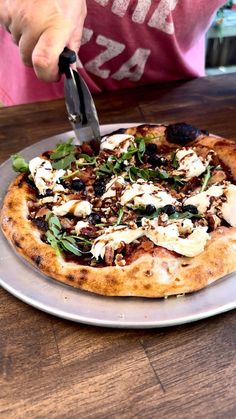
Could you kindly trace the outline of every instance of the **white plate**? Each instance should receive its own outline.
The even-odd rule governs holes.
[[[11,248],[1,233],[0,238],[0,283],[2,287],[21,300],[41,310],[63,318],[83,323],[102,326],[125,328],[148,328],[170,326],[194,321],[211,316],[236,308],[236,273],[227,276],[201,291],[178,298],[172,297],[165,299],[123,298],[104,297],[74,289],[44,276],[30,265],[20,258]],[[53,147],[60,140],[65,140],[73,136],[73,131],[46,139],[27,148],[20,152],[26,159],[30,159],[44,151]],[[11,163],[9,159],[0,168],[0,204],[4,197],[8,185],[15,175],[11,168]],[[136,124],[118,124],[114,125],[106,125],[101,127],[102,134],[106,134],[120,127],[126,127]]]

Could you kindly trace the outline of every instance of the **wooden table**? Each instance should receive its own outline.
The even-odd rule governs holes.
[[[0,294],[0,412],[1,418],[180,418],[236,418],[236,319],[233,311],[191,324],[157,330],[114,330],[77,324],[59,319],[30,307],[1,289]],[[186,121],[216,133],[236,140],[236,75],[227,75],[157,86],[151,86],[128,91],[108,93],[95,97],[101,123],[131,122],[135,121],[160,122]],[[66,119],[63,100],[43,103],[0,109],[0,153],[1,161],[28,145],[44,138],[71,129]]]

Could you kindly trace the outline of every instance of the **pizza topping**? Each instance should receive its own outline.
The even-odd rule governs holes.
[[[83,228],[87,228],[89,226],[89,222],[83,221],[78,221],[76,225],[75,226],[75,231],[77,235],[80,235],[81,231]]]
[[[50,154],[50,158],[52,161],[52,165],[53,169],[65,169],[71,167],[71,165],[76,159],[75,155],[76,149],[76,147],[72,144],[73,140],[73,137],[66,142],[57,144],[56,148],[54,152]]]
[[[115,250],[122,246],[122,243],[126,243],[128,244],[139,238],[144,234],[141,228],[135,229],[130,229],[123,225],[115,227],[109,227],[104,234],[103,234],[96,239],[93,244],[91,250],[92,255],[98,260],[100,256],[103,259],[105,255],[106,247],[108,246]]]
[[[188,257],[193,257],[197,255],[203,251],[207,241],[211,238],[207,232],[207,227],[195,227],[191,233],[185,238],[180,237],[180,234],[187,233],[192,230],[192,225],[190,220],[183,220],[186,222],[181,225],[176,224],[178,223],[171,223],[166,226],[159,226],[157,220],[151,221],[147,219],[143,219],[143,225],[145,232],[146,237],[153,241],[156,245],[164,247],[169,250],[171,250]]]
[[[176,211],[176,209],[174,205],[173,205],[167,204],[169,205],[165,205],[162,209],[162,213],[163,212],[168,215],[171,215],[175,213]]]
[[[81,191],[85,189],[85,184],[83,180],[79,178],[73,178],[71,185],[74,190],[77,191]]]
[[[151,164],[154,167],[166,166],[168,162],[167,163],[167,159],[163,157],[156,154],[150,154],[148,157],[147,162]]]
[[[204,173],[211,159],[212,154],[210,151],[204,162],[202,160],[196,153],[193,148],[184,148],[182,149],[177,151],[176,154],[176,158],[178,162],[178,169],[174,171],[175,176],[176,175],[184,175],[187,180],[191,179],[191,178],[200,176],[203,172]]]
[[[32,176],[34,180],[36,186],[38,190],[41,195],[45,195],[48,189],[52,189],[56,186],[56,182],[60,179],[59,178],[63,176],[65,172],[64,170],[59,170],[53,171],[52,166],[49,160],[41,159],[40,157],[36,157],[29,162],[29,169]]]
[[[67,214],[67,213],[71,213],[78,217],[80,217],[85,218],[86,216],[91,214],[92,210],[92,206],[89,201],[81,200],[83,201],[75,200],[69,200],[61,205],[53,207],[53,213],[58,216],[63,216]]]
[[[17,154],[11,157],[12,163],[12,167],[14,171],[22,173],[28,173],[29,171],[29,165],[22,156],[21,156]]]
[[[122,176],[113,176],[106,186],[106,192],[101,196],[102,200],[106,199],[107,198],[115,197],[117,192],[117,190],[121,190],[127,183]]]
[[[106,185],[104,181],[99,179],[95,181],[93,185],[95,195],[98,196],[104,195],[103,194],[106,190]]]
[[[98,213],[94,213],[94,212],[90,214],[88,220],[89,218],[89,222],[94,225],[96,225],[101,223],[101,217]]]
[[[115,135],[107,136],[103,137],[103,138],[101,142],[101,150],[113,150],[117,148],[118,148],[119,152],[119,154],[126,152],[130,146],[135,144],[133,135],[121,134],[113,134]]]
[[[236,186],[232,184],[231,184],[225,189],[225,194],[227,201],[222,204],[222,208],[221,209],[223,217],[231,226],[236,227]]]
[[[142,205],[154,205],[156,209],[163,207],[168,204],[172,204],[176,203],[176,199],[174,198],[164,190],[150,182],[144,182],[140,180],[135,183],[127,185],[122,194],[120,200],[121,205],[133,205],[137,206]]]
[[[188,212],[192,214],[198,214],[198,208],[194,205],[184,205],[182,209],[183,209],[183,212]]]
[[[205,213],[210,206],[211,204],[211,199],[212,197],[217,198],[221,196],[223,194],[224,188],[222,185],[213,185],[205,191],[197,194],[188,198],[184,201],[184,206],[193,205],[199,209],[197,210],[201,213]]]
[[[156,208],[153,204],[149,204],[145,207],[147,208],[144,208],[144,212],[148,215],[152,215],[156,210]]]
[[[196,139],[201,133],[199,129],[194,127],[189,124],[183,123],[175,123],[177,124],[168,125],[166,129],[166,137],[168,142],[184,145]]]

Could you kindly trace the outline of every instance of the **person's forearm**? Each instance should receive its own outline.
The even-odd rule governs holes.
[[[56,81],[58,78],[58,58],[66,45],[77,52],[78,52],[80,45],[84,21],[86,14],[86,0],[0,0],[0,24],[4,26],[11,34],[13,40],[19,47],[22,60],[26,65],[34,67],[37,76],[41,79],[47,81]]]

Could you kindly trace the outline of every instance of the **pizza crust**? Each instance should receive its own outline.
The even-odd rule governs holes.
[[[28,218],[27,201],[33,198],[28,186],[23,180],[23,175],[19,175],[12,183],[8,190],[0,216],[0,223],[7,240],[11,243],[15,250],[43,273],[61,282],[80,289],[108,296],[164,297],[172,295],[192,292],[203,288],[227,274],[236,270],[236,228],[220,227],[212,233],[204,252],[197,256],[192,258],[180,256],[163,248],[156,246],[152,253],[142,255],[125,267],[112,266],[100,268],[96,268],[65,261],[62,256],[58,257],[52,247],[41,240],[39,231]]]

